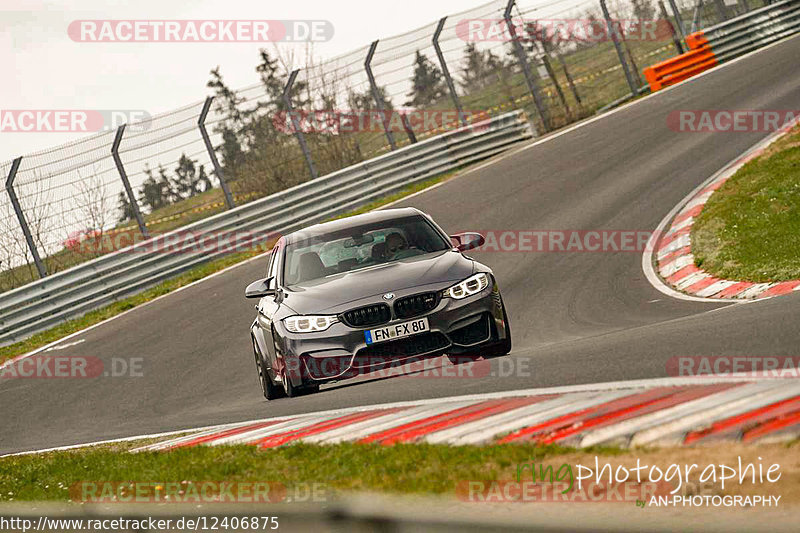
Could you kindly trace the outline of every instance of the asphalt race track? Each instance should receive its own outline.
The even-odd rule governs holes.
[[[4,453],[335,408],[483,392],[667,376],[668,358],[689,355],[796,355],[800,340],[800,293],[749,304],[691,302],[673,299],[652,288],[642,272],[640,252],[515,253],[473,254],[497,273],[512,323],[516,374],[501,376],[500,361],[479,363],[499,375],[460,379],[408,377],[347,382],[326,386],[319,394],[267,403],[261,395],[253,366],[247,328],[254,316],[253,303],[242,296],[246,283],[264,276],[265,260],[254,261],[141,308],[69,340],[84,342],[56,352],[60,355],[96,356],[109,365],[112,358],[143,358],[143,377],[80,379],[16,379],[0,381],[0,453]],[[667,128],[666,117],[671,110],[796,110],[800,104],[800,38],[794,38],[531,148],[526,149],[404,202],[428,212],[448,231],[484,230],[651,230],[691,190],[768,133],[678,133]]]

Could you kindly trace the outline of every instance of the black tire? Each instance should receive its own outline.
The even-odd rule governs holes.
[[[268,401],[277,399],[283,396],[281,388],[273,384],[263,363],[256,349],[254,341],[254,357],[260,385],[264,396]]]
[[[479,360],[481,356],[481,352],[476,352],[474,353],[452,354],[447,354],[447,357],[451,364],[456,365],[473,362]]]
[[[299,396],[318,392],[320,386],[316,384],[309,385],[305,383],[300,387],[294,385],[289,377],[284,374],[284,389],[287,397],[294,398]]]
[[[293,385],[288,375],[285,372],[283,376],[284,378],[284,389],[287,397],[291,398],[295,398],[301,394],[301,390]]]
[[[503,305],[503,319],[506,331],[506,338],[487,348],[484,353],[484,358],[489,359],[504,356],[511,352],[512,346],[510,325],[504,304]]]

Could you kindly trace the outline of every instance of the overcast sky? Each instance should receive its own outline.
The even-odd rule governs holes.
[[[72,41],[66,31],[71,21],[90,19],[199,19],[250,20],[323,19],[333,24],[336,33],[330,42],[315,44],[315,56],[330,57],[363,46],[374,40],[411,30],[445,15],[483,4],[485,0],[406,0],[401,2],[346,0],[151,0],[126,1],[104,0],[1,0],[0,5],[0,60],[3,82],[0,86],[0,110],[43,109],[118,109],[141,110],[154,114],[201,100],[210,92],[205,87],[210,69],[219,64],[229,86],[238,88],[259,82],[254,69],[260,43],[86,43]],[[75,139],[79,134],[0,132],[0,162]]]

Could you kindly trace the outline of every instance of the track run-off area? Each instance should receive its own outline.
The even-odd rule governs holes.
[[[85,356],[101,362],[110,375],[83,379],[0,379],[0,454],[221,424],[362,406],[526,389],[669,377],[680,357],[796,357],[800,339],[800,292],[751,303],[689,301],[673,298],[655,289],[642,271],[642,251],[599,251],[565,252],[495,251],[470,254],[491,267],[497,276],[511,320],[514,348],[509,357],[484,363],[490,370],[469,374],[450,371],[447,360],[438,361],[443,371],[367,377],[326,386],[317,394],[269,402],[264,401],[255,374],[248,330],[254,315],[253,303],[243,298],[244,286],[264,275],[266,260],[252,260],[67,339],[46,355]],[[790,110],[800,106],[800,39],[795,37],[562,133],[533,143],[400,203],[426,211],[448,232],[561,231],[652,231],[687,194],[768,134],[760,131],[704,133],[680,132],[669,128],[667,116],[675,110]],[[128,369],[114,377],[114,365]]]

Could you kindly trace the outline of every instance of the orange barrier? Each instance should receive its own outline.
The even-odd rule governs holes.
[[[665,87],[672,85],[696,75],[717,65],[717,60],[706,39],[703,32],[696,32],[686,37],[686,42],[689,47],[690,51],[651,66],[644,69],[644,74],[650,86],[652,93]]]
[[[687,45],[690,50],[695,50],[700,49],[708,44],[708,40],[705,36],[703,31],[698,31],[687,36],[686,35],[685,41]]]

